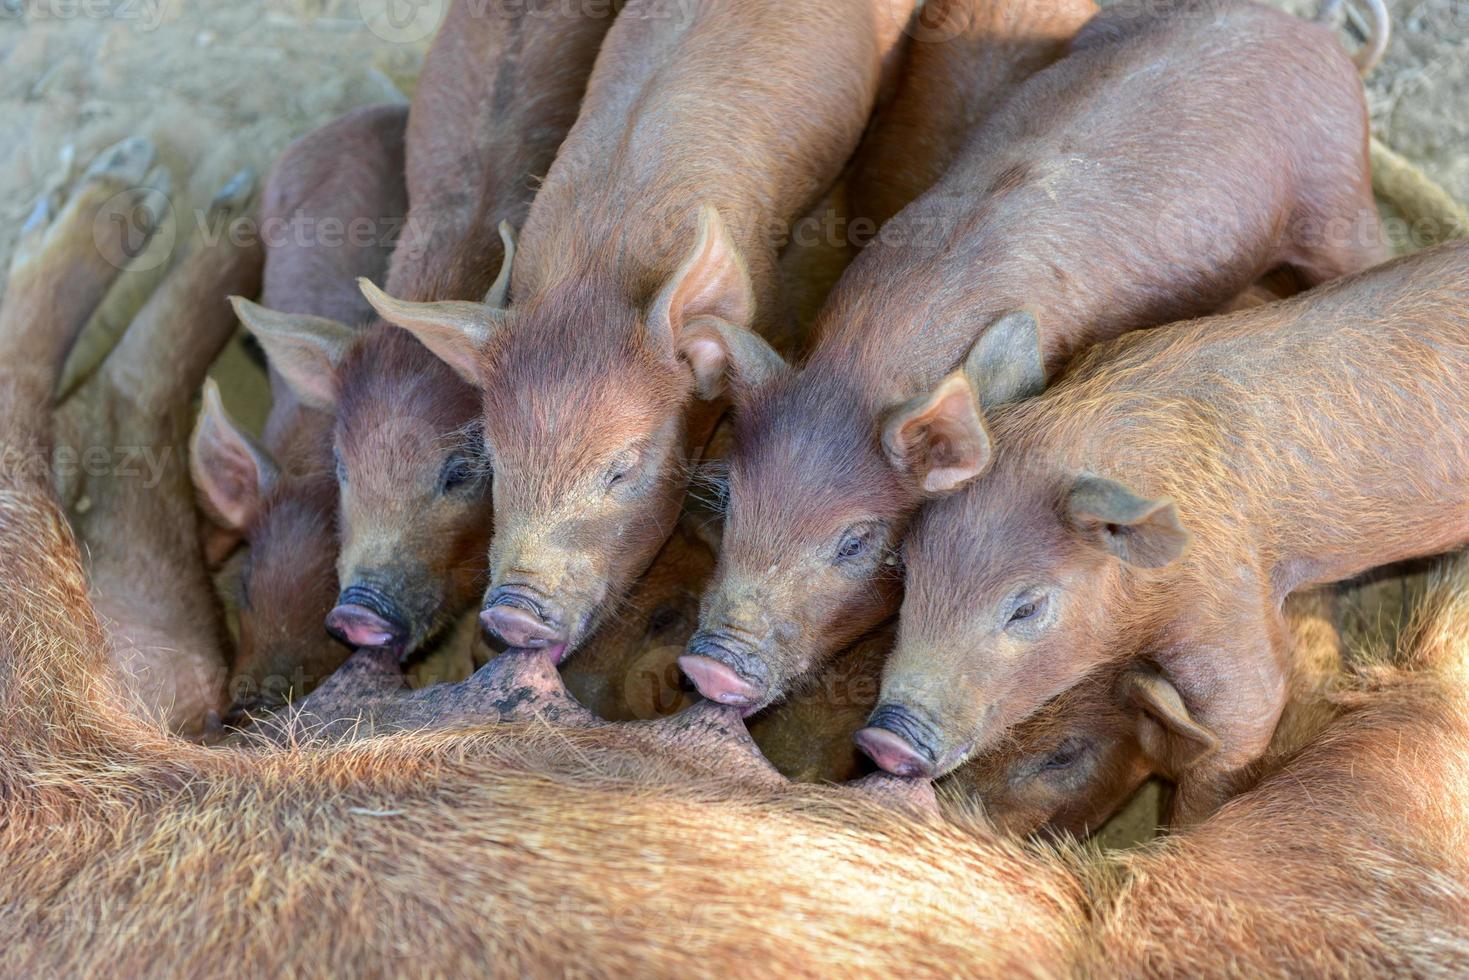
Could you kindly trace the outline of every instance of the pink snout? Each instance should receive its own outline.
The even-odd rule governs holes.
[[[684,655],[676,661],[683,672],[695,685],[704,697],[717,703],[742,707],[754,705],[764,693],[725,664],[706,656],[696,655]]]
[[[868,727],[855,732],[854,739],[858,747],[882,769],[895,775],[912,778],[930,778],[933,773],[933,764],[925,754],[899,735],[885,728]]]
[[[360,647],[383,647],[396,645],[404,641],[403,630],[361,605],[345,604],[336,606],[328,615],[325,623],[328,630],[350,645]]]
[[[481,626],[512,648],[543,649],[565,643],[565,638],[533,612],[519,606],[507,605],[495,605],[483,610],[480,616]]]

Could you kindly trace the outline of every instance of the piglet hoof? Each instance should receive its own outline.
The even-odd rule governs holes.
[[[845,789],[860,797],[875,801],[887,806],[926,816],[939,817],[940,813],[937,797],[931,782],[926,779],[913,779],[895,776],[879,771],[843,785]]]
[[[257,182],[255,173],[251,169],[245,168],[233,174],[211,199],[207,214],[209,218],[220,218],[227,219],[239,216],[247,210],[253,200]]]

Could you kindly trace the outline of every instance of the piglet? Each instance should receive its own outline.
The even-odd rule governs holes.
[[[511,646],[540,648],[558,662],[583,643],[649,564],[675,526],[693,458],[709,437],[728,362],[714,336],[753,348],[759,331],[779,333],[776,243],[789,225],[819,200],[853,152],[872,107],[885,61],[912,11],[912,0],[853,0],[792,4],[775,0],[633,0],[623,8],[602,49],[580,116],[536,194],[513,264],[509,310],[483,304],[406,302],[369,288],[369,296],[385,318],[409,330],[481,391],[486,456],[493,472],[495,524],[483,618],[487,630]]]
[[[264,346],[272,363],[305,404],[333,415],[332,445],[339,492],[337,523],[341,538],[336,568],[340,591],[326,615],[326,627],[350,645],[392,648],[404,659],[444,639],[482,591],[491,520],[489,467],[482,448],[476,390],[408,334],[375,318],[366,327],[325,317],[303,317],[241,302],[242,317]],[[405,154],[409,210],[388,267],[388,291],[415,300],[502,300],[506,283],[496,277],[509,258],[499,226],[523,219],[537,184],[573,121],[612,11],[604,5],[508,4],[459,0],[451,6],[427,59],[409,114]]]
[[[191,443],[190,470],[204,509],[219,527],[250,545],[236,588],[239,637],[231,669],[231,716],[274,708],[303,693],[340,666],[351,650],[321,627],[335,602],[337,542],[335,520],[338,498],[331,442],[332,414],[303,403],[277,370],[271,372],[272,407],[261,438],[257,440],[229,416],[215,387],[208,385]],[[403,175],[403,145],[408,113],[407,105],[380,105],[354,110],[293,142],[273,168],[262,195],[260,226],[266,248],[261,300],[266,307],[297,322],[312,317],[361,326],[372,314],[354,283],[359,275],[382,275],[392,249],[392,230],[400,226],[408,207]]]
[[[907,541],[907,584],[897,644],[885,670],[879,705],[857,740],[885,769],[911,774],[948,772],[1104,662],[1150,663],[1173,685],[1189,715],[1217,740],[1217,746],[1178,761],[1175,817],[1186,822],[1208,812],[1227,794],[1232,776],[1264,753],[1285,702],[1290,659],[1280,605],[1293,590],[1350,578],[1368,569],[1469,544],[1469,301],[1469,243],[1456,241],[1273,305],[1132,334],[1092,349],[1040,398],[969,413],[957,436],[973,446],[979,481],[926,508]],[[960,372],[949,384],[976,405],[974,376]],[[1037,386],[1044,372],[1042,351],[1032,346],[1025,370]]]
[[[942,179],[886,224],[844,275],[822,314],[816,348],[798,373],[758,344],[711,332],[704,352],[734,373],[737,417],[723,549],[684,668],[707,697],[753,709],[772,703],[835,652],[894,613],[901,597],[900,541],[922,502],[954,491],[978,476],[985,451],[970,422],[981,411],[1034,393],[1078,351],[1125,331],[1210,312],[1273,269],[1311,285],[1385,258],[1371,191],[1364,94],[1352,62],[1327,29],[1254,4],[1211,1],[1108,10],[1085,25],[1067,57],[1023,81],[968,137]],[[941,146],[972,112],[959,103],[952,118],[936,115],[928,96],[956,72],[989,75],[984,36],[972,40],[970,58],[915,61],[914,70],[944,71],[945,78],[908,84],[918,102],[911,110]],[[928,143],[901,127],[894,136],[921,154]]]

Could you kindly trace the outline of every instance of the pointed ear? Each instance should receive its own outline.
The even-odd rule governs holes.
[[[690,325],[679,338],[679,352],[693,371],[699,397],[712,400],[722,394],[731,381],[745,392],[764,387],[789,370],[789,365],[771,345],[752,330],[713,318],[703,318]]]
[[[1166,777],[1176,778],[1218,748],[1219,740],[1213,732],[1193,719],[1177,689],[1162,673],[1150,667],[1139,667],[1126,670],[1119,679],[1118,696],[1123,703],[1138,709],[1138,740],[1145,754]]]
[[[516,235],[509,221],[502,221],[498,227],[504,250],[501,267],[495,281],[486,295],[484,301],[485,305],[495,309],[503,309],[507,308],[511,274],[517,246]]]
[[[219,523],[231,529],[241,530],[252,521],[279,477],[277,466],[266,451],[261,447],[231,419],[223,407],[217,384],[209,378],[205,383],[200,414],[190,444],[190,473],[207,513]]]
[[[754,317],[754,294],[744,262],[719,212],[711,206],[705,205],[699,209],[695,245],[682,264],[661,288],[649,307],[647,321],[653,335],[663,339],[673,351],[682,351],[681,336],[694,322],[707,318],[743,329],[748,328]]]
[[[240,296],[231,296],[230,301],[238,318],[259,341],[271,365],[283,377],[303,403],[319,409],[333,410],[337,398],[335,369],[355,337],[355,330],[336,321],[311,315],[283,313],[268,309]]]
[[[1030,313],[1015,311],[1003,315],[994,321],[977,340],[966,357],[963,369],[984,408],[1016,402],[1039,394],[1045,387],[1046,379],[1040,345],[1037,322]]]
[[[1066,504],[1068,519],[1075,528],[1092,543],[1128,563],[1141,568],[1162,568],[1180,558],[1186,552],[1191,534],[1182,526],[1173,502],[1166,498],[1151,499],[1140,497],[1119,482],[1099,477],[1083,476],[1078,479],[1068,496]]]
[[[389,296],[365,278],[358,278],[359,288],[378,314],[386,321],[406,330],[471,384],[479,386],[478,362],[480,353],[505,322],[505,311],[479,303],[460,301],[414,302],[398,300]]]
[[[987,469],[992,457],[992,443],[979,402],[965,372],[961,370],[950,374],[930,393],[910,400],[890,412],[883,426],[881,444],[890,464],[899,472],[912,474],[926,493],[938,495],[954,492]]]

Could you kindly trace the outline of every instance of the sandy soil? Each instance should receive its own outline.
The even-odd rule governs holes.
[[[202,205],[225,178],[244,165],[262,175],[289,140],[357,105],[407,98],[445,0],[268,0],[0,0],[0,225],[18,229],[36,196],[64,172],[59,162],[68,146],[82,165],[99,149],[127,135],[144,135],[156,142],[173,177],[172,205],[181,221]],[[1385,60],[1366,82],[1375,132],[1462,200],[1469,200],[1469,0],[1389,0],[1396,30]],[[1345,618],[1355,643],[1382,642],[1394,636],[1411,583],[1393,579],[1356,592]],[[232,413],[257,425],[266,410],[264,379],[235,345],[216,368]],[[1108,839],[1116,844],[1147,834],[1158,802],[1154,789],[1117,823]],[[13,235],[0,233],[0,269],[8,263]],[[1311,0],[1279,0],[1295,12],[1315,10]],[[413,10],[407,24],[386,15]]]

